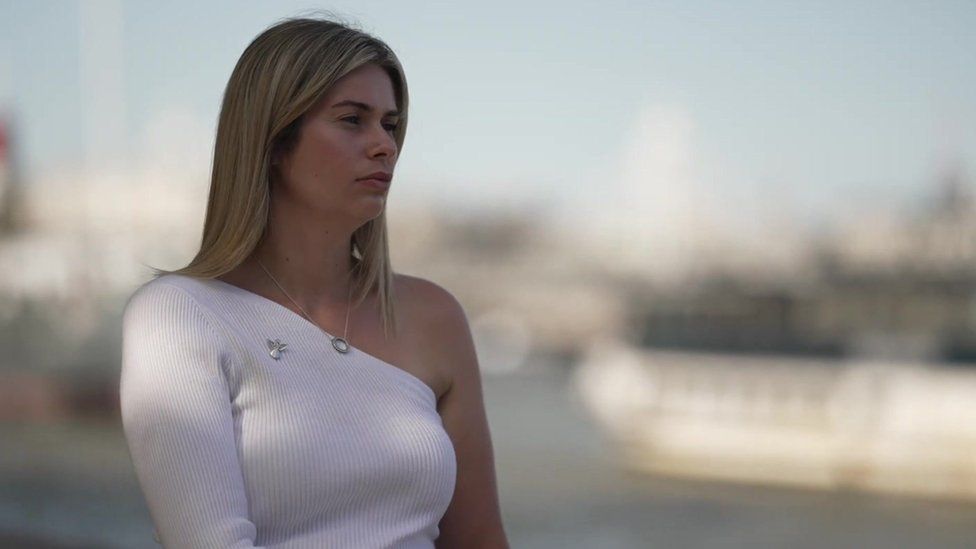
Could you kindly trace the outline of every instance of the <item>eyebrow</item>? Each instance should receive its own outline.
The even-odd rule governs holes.
[[[365,103],[352,100],[344,100],[332,105],[333,108],[344,106],[352,106],[367,112],[373,112],[375,108]],[[400,110],[390,110],[385,113],[385,116],[400,116]]]

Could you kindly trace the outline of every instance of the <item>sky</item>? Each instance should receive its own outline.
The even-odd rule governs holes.
[[[557,211],[566,221],[657,218],[726,215],[745,220],[784,212],[810,219],[851,208],[921,196],[952,162],[976,174],[976,2],[921,2],[695,2],[390,2],[100,1],[92,2],[0,0],[0,108],[14,118],[18,156],[27,181],[40,182],[66,177],[97,164],[125,170],[161,169],[191,174],[195,184],[205,184],[221,95],[234,64],[248,42],[274,21],[315,9],[329,9],[390,43],[405,67],[410,93],[410,123],[390,199],[428,200],[463,210],[488,204],[497,209]]]

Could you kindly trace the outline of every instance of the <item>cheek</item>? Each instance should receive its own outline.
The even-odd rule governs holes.
[[[306,166],[317,179],[344,179],[356,168],[353,164],[353,145],[349,139],[341,139],[322,137],[308,141],[305,152]]]
[[[298,184],[315,184],[316,180],[331,179],[331,174],[335,174],[337,167],[333,163],[335,158],[334,151],[328,150],[321,147],[313,147],[307,146],[296,151],[291,160],[290,171],[290,178]]]

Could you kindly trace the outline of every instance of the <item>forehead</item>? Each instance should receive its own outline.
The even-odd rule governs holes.
[[[391,78],[383,68],[374,64],[368,64],[357,68],[340,78],[324,97],[325,105],[322,107],[329,108],[335,103],[348,100],[368,105],[385,113],[397,109],[396,99]],[[343,108],[352,108],[348,106]]]

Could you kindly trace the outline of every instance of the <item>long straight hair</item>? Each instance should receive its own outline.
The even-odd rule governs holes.
[[[255,38],[244,51],[231,74],[223,98],[216,135],[209,195],[200,249],[188,265],[178,270],[153,269],[155,278],[169,273],[204,278],[216,278],[234,269],[252,253],[266,234],[269,222],[272,162],[278,154],[289,151],[295,145],[304,117],[340,78],[359,67],[371,63],[382,67],[391,78],[400,116],[394,135],[398,151],[402,151],[407,126],[408,94],[404,72],[396,55],[383,41],[346,24],[323,18],[291,18],[272,25]],[[394,273],[390,261],[385,208],[382,213],[359,228],[351,235],[350,250],[353,260],[353,289],[357,306],[375,289],[378,296],[384,333],[396,332],[393,287]]]

